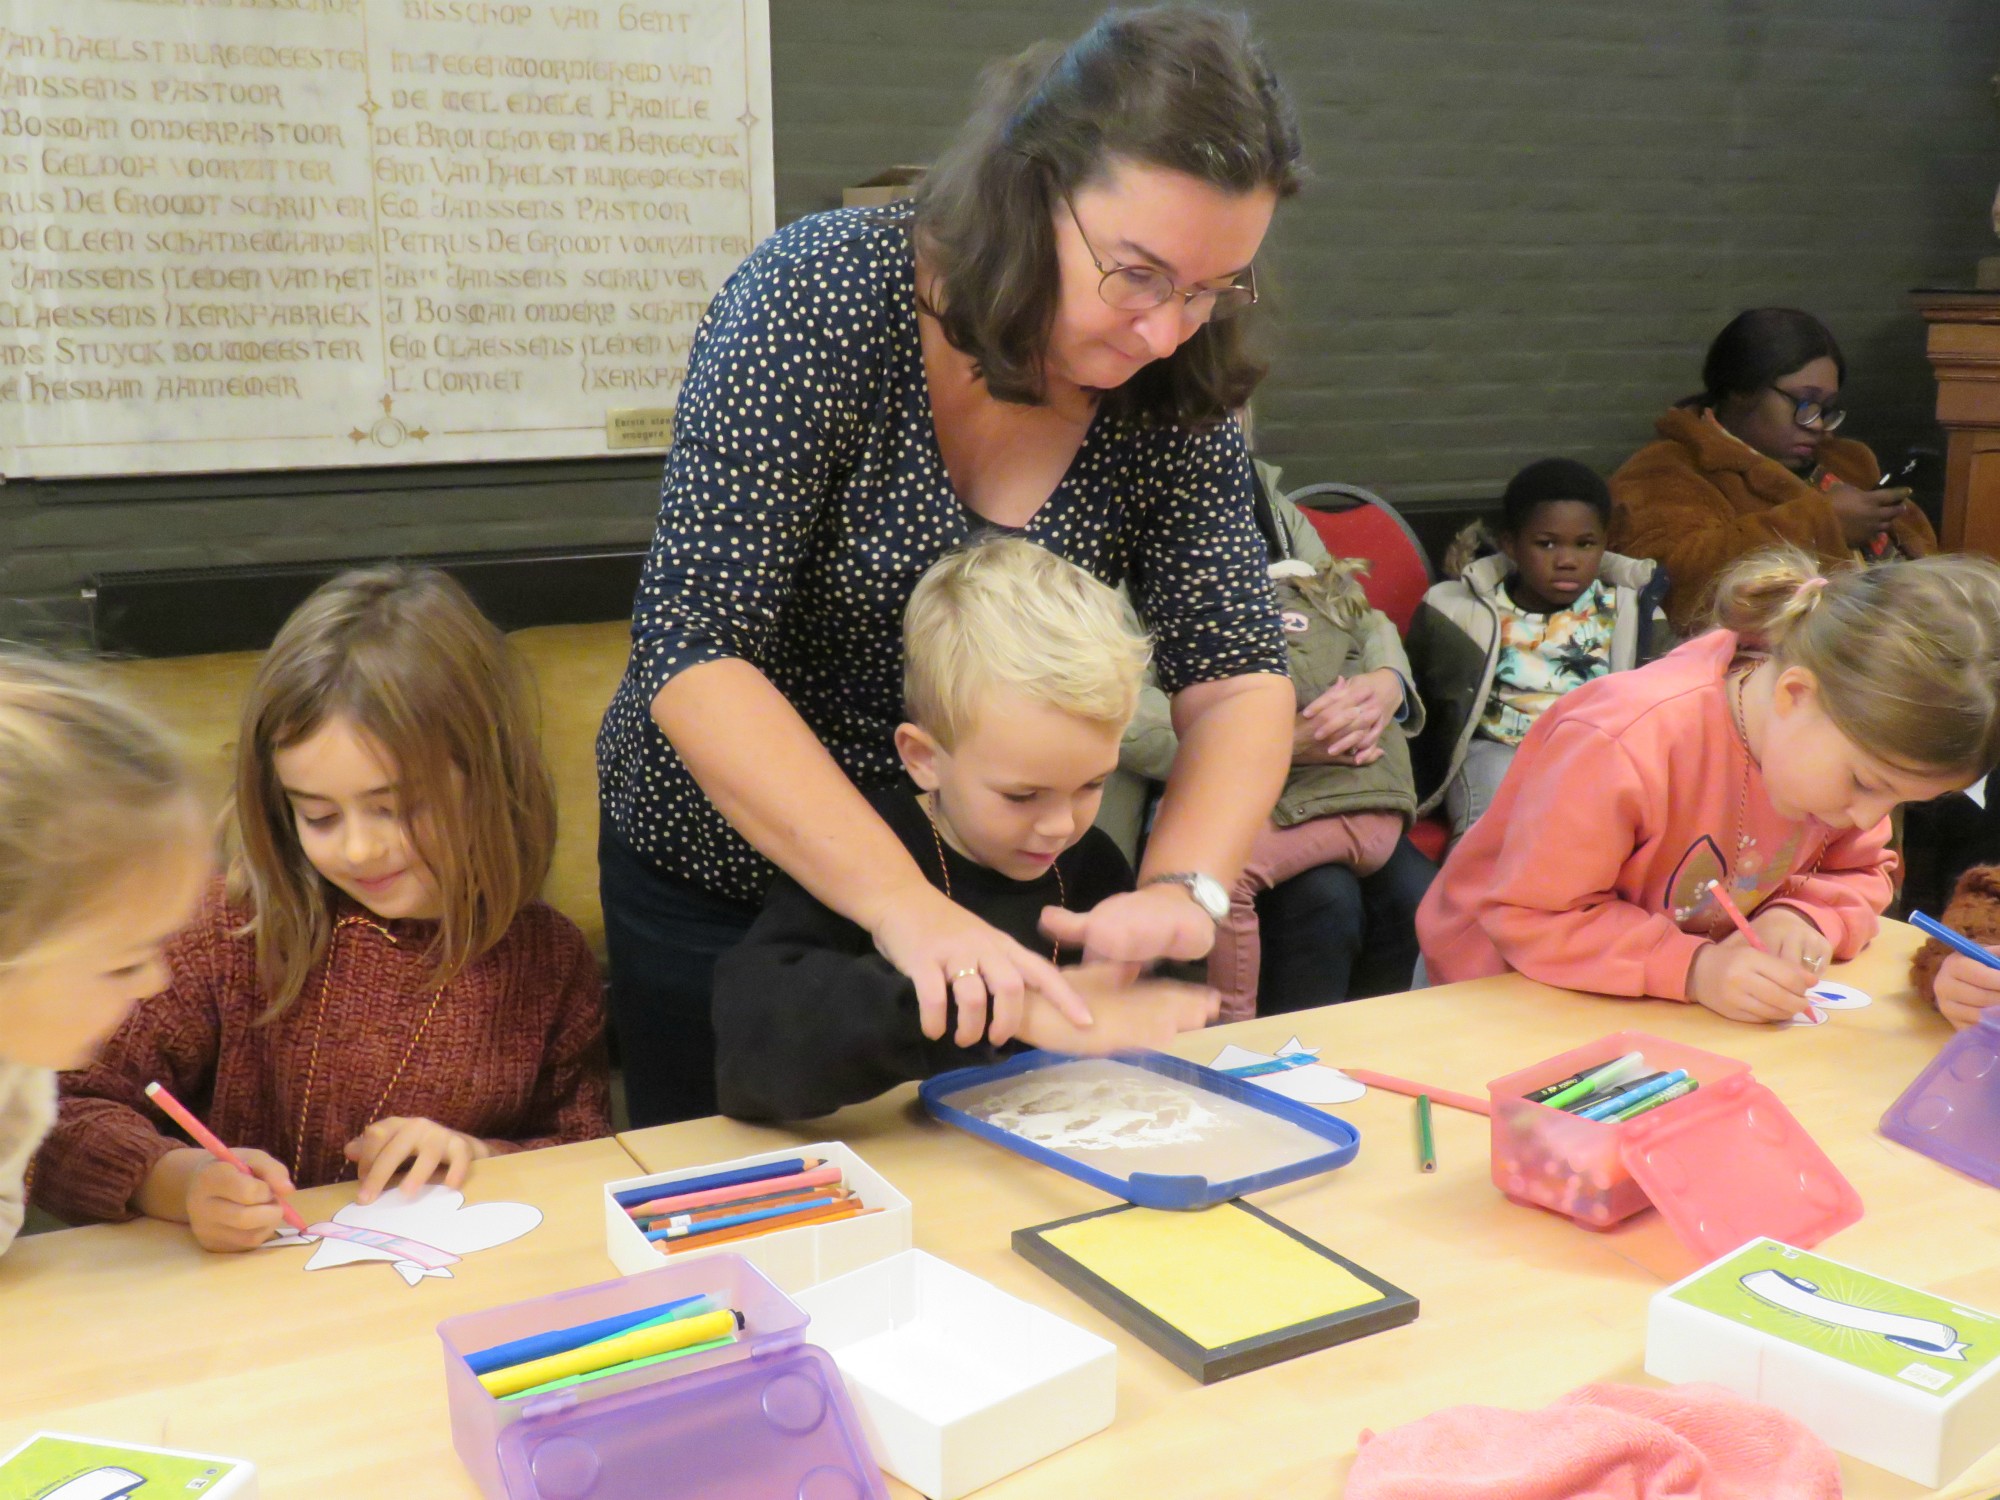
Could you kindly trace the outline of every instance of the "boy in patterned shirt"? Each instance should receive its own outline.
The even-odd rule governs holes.
[[[1627,558],[1605,551],[1612,504],[1605,481],[1584,464],[1554,457],[1533,463],[1512,478],[1503,496],[1498,553],[1469,564],[1459,578],[1433,587],[1411,628],[1410,652],[1432,718],[1419,764],[1425,811],[1444,802],[1455,840],[1485,811],[1519,745],[1541,714],[1562,695],[1607,672],[1637,666],[1667,644],[1658,607],[1668,581],[1654,562]]]

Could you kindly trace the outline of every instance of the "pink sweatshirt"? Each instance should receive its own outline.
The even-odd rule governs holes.
[[[1735,729],[1724,680],[1738,649],[1734,634],[1715,630],[1641,669],[1605,676],[1564,696],[1531,729],[1491,805],[1456,847],[1418,910],[1417,929],[1430,982],[1442,983],[1518,971],[1550,984],[1597,993],[1685,1000],[1689,966],[1704,943],[1731,931],[1706,886],[1719,877],[1746,914],[1775,900],[1804,914],[1833,942],[1836,959],[1849,959],[1869,942],[1893,893],[1889,821],[1862,831],[1780,818]]]

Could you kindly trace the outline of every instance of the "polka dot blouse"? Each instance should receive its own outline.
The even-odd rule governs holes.
[[[653,697],[679,671],[722,658],[749,660],[775,683],[857,785],[880,786],[901,775],[892,734],[901,717],[901,615],[917,580],[932,562],[968,537],[972,522],[949,483],[936,442],[917,325],[909,206],[825,212],[794,222],[759,246],[718,293],[696,334],[666,466],[657,528],[635,603],[632,658],[597,739],[603,805],[617,833],[654,866],[721,897],[759,901],[773,871],[710,803],[648,713]],[[1287,664],[1252,508],[1252,472],[1239,426],[1232,420],[1200,432],[1099,412],[1070,468],[1023,534],[1112,584],[1126,583],[1155,641],[1159,681],[1166,690],[1247,673],[1285,673]]]

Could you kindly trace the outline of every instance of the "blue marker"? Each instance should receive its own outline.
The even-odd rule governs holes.
[[[1256,1078],[1315,1064],[1320,1059],[1314,1054],[1294,1053],[1276,1057],[1269,1061],[1218,1070],[1227,1076],[1239,1078]]]
[[[1686,1069],[1673,1069],[1578,1112],[1579,1118],[1601,1121],[1688,1078]]]
[[[1914,912],[1909,919],[1912,925],[1962,954],[1989,967],[2000,968],[2000,958],[1986,948],[1927,915]]]

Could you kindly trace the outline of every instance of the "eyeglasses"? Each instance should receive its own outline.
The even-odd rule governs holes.
[[[1099,258],[1082,227],[1068,191],[1059,189],[1083,244],[1101,278],[1098,289],[1102,301],[1120,311],[1141,312],[1163,305],[1176,295],[1183,299],[1183,312],[1201,322],[1229,319],[1259,302],[1253,266],[1246,271],[1247,282],[1219,288],[1180,289],[1164,271],[1145,266],[1113,265],[1108,267]]]
[[[1787,399],[1794,407],[1794,421],[1800,428],[1830,433],[1841,426],[1847,414],[1843,407],[1809,398],[1804,398],[1773,384],[1769,388]]]

